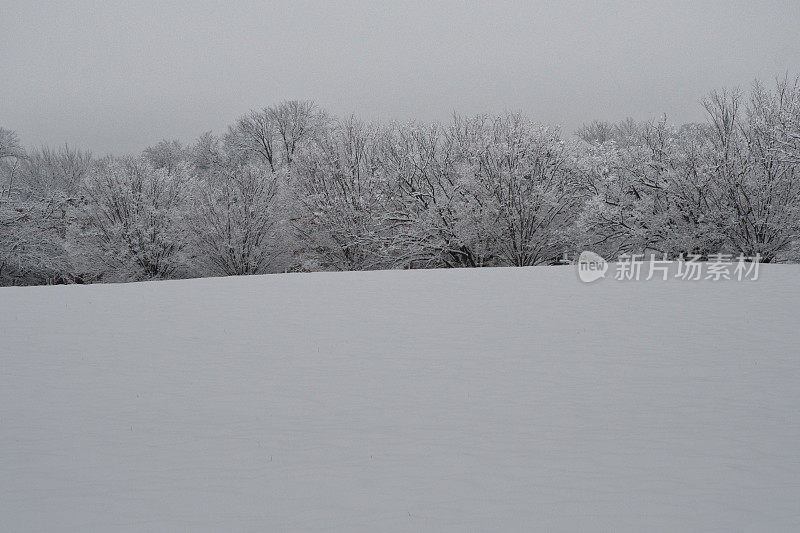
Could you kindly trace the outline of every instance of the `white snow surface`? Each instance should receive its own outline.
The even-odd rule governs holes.
[[[579,282],[574,267],[562,267],[301,274],[106,285],[0,289],[0,529],[6,531],[611,531],[800,531],[800,266],[767,266],[756,281]]]

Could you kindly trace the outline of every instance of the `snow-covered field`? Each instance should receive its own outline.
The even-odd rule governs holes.
[[[800,266],[763,266],[758,282],[579,282],[573,267],[306,274],[108,285],[0,289],[0,529],[6,531],[296,531],[709,530],[800,531]]]

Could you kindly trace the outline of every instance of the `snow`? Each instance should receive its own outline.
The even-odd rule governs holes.
[[[800,266],[764,266],[757,281],[579,282],[574,267],[562,267],[301,274],[106,285],[0,289],[0,526],[8,531],[219,531],[607,530],[790,531],[800,528]]]

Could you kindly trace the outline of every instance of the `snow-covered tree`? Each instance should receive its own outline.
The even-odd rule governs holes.
[[[605,142],[587,144],[582,151],[581,164],[587,196],[587,201],[579,222],[587,235],[586,242],[611,257],[623,252],[661,252],[673,257],[688,253],[704,255],[719,250],[719,237],[709,220],[712,177],[709,172],[713,149],[709,141],[709,129],[701,125],[671,126],[663,120],[638,124],[628,121],[614,127],[611,139]]]
[[[760,254],[764,262],[785,259],[785,255],[800,238],[800,158],[792,157],[794,153],[784,142],[781,122],[793,102],[782,93],[780,86],[773,92],[756,83],[745,107],[737,93],[714,92],[704,102],[714,129],[715,156],[713,172],[715,197],[713,215],[716,225],[733,252],[749,255]]]
[[[317,136],[307,148],[299,152],[292,174],[293,203],[297,207],[292,220],[293,229],[302,240],[301,261],[307,265],[323,269],[358,270],[387,266],[388,254],[386,249],[388,184],[383,170],[382,151],[385,146],[385,133],[380,127],[362,123],[352,118],[337,123]]]
[[[23,155],[24,151],[21,146],[18,138],[15,132],[4,128],[0,128],[0,160],[10,157],[19,157]]]
[[[187,180],[185,168],[181,166],[173,174],[162,168],[157,170],[144,158],[127,157],[120,159],[107,158],[98,162],[89,173],[82,191],[83,197],[81,225],[75,236],[83,267],[89,274],[105,279],[128,280],[169,278],[184,275],[186,271],[184,253],[186,242],[181,219]]]
[[[671,126],[665,119],[648,122],[591,122],[570,139],[517,113],[454,119],[449,124],[366,124],[355,119],[333,120],[309,101],[288,101],[244,115],[220,137],[208,132],[187,148],[177,141],[163,141],[145,150],[141,156],[94,161],[90,155],[68,148],[25,151],[14,133],[0,128],[0,283],[7,284],[162,278],[212,274],[248,274],[296,269],[360,270],[378,268],[469,267],[550,263],[587,247],[611,258],[623,252],[662,252],[673,258],[686,254],[709,255],[716,252],[760,254],[764,261],[800,260],[800,82],[785,77],[770,88],[756,83],[747,97],[738,92],[713,92],[705,101],[708,123]]]
[[[196,179],[192,190],[192,201],[187,207],[185,222],[193,238],[190,243],[192,255],[200,272],[215,275],[236,275],[259,274],[280,271],[286,267],[288,256],[282,224],[282,212],[279,203],[279,183],[275,174],[261,165],[251,164],[239,166],[218,166],[203,176]]]
[[[25,153],[15,132],[0,127],[0,198],[4,197],[10,198],[16,185],[15,180],[21,163],[24,159]]]
[[[70,207],[66,202],[20,200],[16,201],[0,200],[0,285],[21,285],[61,283],[75,281],[71,259],[65,247],[65,230]]]
[[[795,163],[800,162],[800,78],[789,79],[788,75],[776,82],[774,93],[770,99],[777,104],[777,114],[772,118],[776,126],[774,133],[778,157],[782,160]],[[762,88],[761,92],[768,94]]]
[[[169,173],[174,173],[178,168],[181,163],[185,162],[188,155],[185,147],[177,140],[168,141],[163,139],[156,145],[146,148],[143,153],[144,158],[156,169],[164,169]]]
[[[457,118],[452,130],[462,154],[459,160],[460,185],[466,200],[467,213],[474,214],[470,221],[487,236],[497,263],[518,266],[536,265],[555,261],[569,248],[571,235],[580,207],[576,168],[571,147],[561,139],[558,130],[536,125],[527,120],[519,113],[503,115],[489,119],[482,117],[469,121]]]
[[[91,158],[86,154],[66,148],[56,151],[45,148],[27,153],[23,151],[15,135],[7,130],[0,130],[0,172],[4,177],[5,186],[0,193],[0,284],[38,284],[74,281],[72,264],[65,245],[66,232],[71,219],[69,215],[76,191]]]
[[[405,265],[416,267],[444,266],[448,267],[481,266],[485,264],[488,251],[483,235],[473,218],[459,168],[461,153],[457,138],[440,125],[434,124],[426,125],[411,123],[393,125],[386,151],[387,175],[391,178],[394,192],[392,206],[389,215],[394,227],[392,246]]]
[[[75,198],[92,163],[92,158],[91,154],[65,146],[59,149],[55,150],[46,147],[28,152],[21,166],[17,185],[19,192],[27,198],[46,199]]]

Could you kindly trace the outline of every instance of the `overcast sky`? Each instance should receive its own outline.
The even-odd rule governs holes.
[[[292,98],[313,99],[334,115],[354,114],[367,119],[446,120],[453,111],[469,114],[520,109],[538,121],[562,125],[568,132],[593,119],[651,118],[665,112],[674,123],[703,119],[699,102],[705,92],[721,86],[748,86],[755,77],[769,80],[786,72],[800,74],[800,1],[584,2],[379,2],[142,2],[41,2],[0,0],[0,126],[16,130],[25,145],[70,143],[98,154],[136,152],[164,138],[190,141],[209,129],[219,132],[245,111]]]

